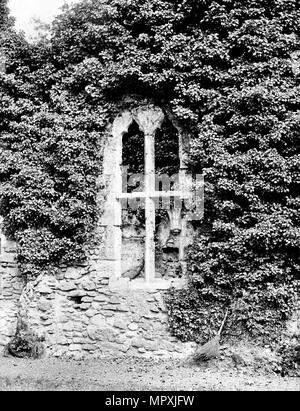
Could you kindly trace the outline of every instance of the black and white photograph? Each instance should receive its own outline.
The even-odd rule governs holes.
[[[93,391],[99,393],[99,406],[135,409],[164,407],[201,410],[204,392],[245,391],[300,391],[300,0],[0,0],[0,391]]]

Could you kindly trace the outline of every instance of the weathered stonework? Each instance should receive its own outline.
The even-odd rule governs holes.
[[[17,273],[16,265],[14,261],[15,251],[12,243],[6,241],[5,237],[1,234],[0,289],[0,346],[4,347],[15,333],[18,315],[26,321],[30,329],[35,332],[38,336],[43,337],[47,355],[80,359],[86,357],[103,357],[121,355],[164,356],[180,356],[189,354],[191,350],[191,344],[184,344],[179,342],[169,334],[167,324],[167,315],[161,290],[134,289],[126,288],[115,291],[109,287],[110,277],[114,270],[114,261],[97,259],[92,252],[90,263],[82,266],[62,269],[57,277],[49,276],[43,276],[25,285]]]
[[[18,317],[25,320],[30,330],[43,337],[47,355],[70,357],[78,359],[86,357],[101,357],[121,355],[158,356],[187,356],[194,345],[180,342],[169,334],[166,308],[163,299],[164,291],[172,285],[181,287],[185,281],[181,277],[180,281],[151,278],[139,278],[132,281],[128,278],[122,278],[122,259],[129,259],[130,250],[122,253],[122,221],[121,204],[117,197],[121,190],[122,137],[135,117],[144,132],[151,136],[152,142],[155,129],[159,127],[163,118],[162,110],[150,107],[132,112],[126,112],[116,119],[108,131],[104,151],[103,172],[98,181],[99,191],[98,200],[99,204],[104,204],[104,213],[100,218],[94,234],[94,242],[89,246],[87,263],[76,267],[62,267],[57,276],[43,276],[24,285],[18,275],[15,260],[15,246],[1,236],[0,280],[0,343],[3,347],[14,334]],[[153,249],[146,259],[150,265],[154,254]],[[148,272],[156,267],[149,265]],[[135,249],[136,254],[142,249]]]
[[[7,240],[3,234],[1,234],[1,220],[0,222],[0,346],[7,344],[11,337],[15,334],[19,302],[23,285],[22,279],[19,276],[16,268],[15,259],[16,252],[15,248],[15,244]]]
[[[7,240],[0,230],[0,346],[4,347],[15,333],[18,317],[26,321],[29,329],[44,339],[45,351],[46,355],[79,359],[126,355],[150,357],[160,356],[184,357],[189,355],[195,347],[190,343],[182,343],[169,334],[167,313],[163,298],[165,290],[171,286],[182,287],[186,281],[183,274],[179,279],[174,275],[164,277],[152,275],[150,271],[156,269],[155,264],[151,267],[154,250],[149,250],[147,275],[133,279],[122,277],[122,266],[128,268],[137,255],[143,251],[141,247],[132,249],[128,247],[122,251],[122,242],[126,234],[130,240],[130,230],[122,234],[122,215],[121,204],[118,197],[122,191],[121,172],[122,138],[134,117],[148,134],[153,133],[162,120],[161,111],[151,108],[145,113],[140,111],[126,112],[119,116],[108,131],[107,140],[104,146],[104,156],[103,172],[98,181],[99,189],[98,201],[101,206],[104,202],[104,213],[99,219],[94,235],[94,240],[89,246],[87,263],[73,267],[62,267],[56,276],[43,276],[25,285],[18,274],[15,259],[15,244]],[[187,223],[182,225],[178,242],[180,263],[185,264],[184,248],[189,244],[192,233]],[[186,158],[186,139],[182,139],[180,147],[181,172],[184,178]],[[295,316],[288,326],[289,335],[299,336],[299,316]],[[161,226],[161,237],[165,244],[169,234],[170,227]],[[151,239],[145,247],[152,247]],[[151,207],[148,216],[153,215]],[[151,122],[151,112],[154,116]]]
[[[83,267],[69,268],[62,272],[59,279],[51,277],[43,277],[28,285],[24,294],[28,298],[20,300],[30,328],[45,339],[45,344],[47,355],[70,357],[78,359],[85,357],[105,357],[113,355],[174,356],[188,355],[191,349],[191,344],[184,344],[179,342],[168,333],[167,315],[161,291],[157,290],[128,289],[112,291],[109,286],[109,276],[106,262],[103,266],[99,263],[95,265],[88,265]]]

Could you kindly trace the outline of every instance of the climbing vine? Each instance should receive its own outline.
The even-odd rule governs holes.
[[[51,49],[42,44],[32,45],[27,43],[21,35],[10,32],[5,35],[6,63],[6,72],[1,74],[1,103],[0,203],[1,214],[4,218],[4,228],[8,236],[16,240],[18,247],[18,261],[21,273],[29,280],[44,272],[55,272],[61,264],[71,264],[85,259],[85,250],[99,214],[101,211],[96,203],[97,185],[97,178],[101,171],[101,141],[104,135],[107,122],[107,108],[103,106],[93,106],[79,94],[73,94],[73,90],[65,85],[66,73],[58,68]]]
[[[107,1],[89,0],[66,8],[53,24],[50,42],[29,43],[10,29],[3,46],[7,51],[8,60],[5,73],[0,75],[1,104],[0,109],[1,156],[0,177],[0,212],[4,217],[6,233],[18,240],[18,259],[24,276],[33,277],[42,270],[54,269],[59,262],[71,263],[84,257],[84,251],[97,217],[97,176],[101,171],[101,144],[106,125],[126,102],[122,97],[129,95],[158,104],[170,112],[192,137],[190,171],[205,174],[205,218],[199,225],[199,234],[189,252],[187,290],[169,290],[167,298],[171,332],[183,340],[204,340],[216,329],[227,306],[232,308],[227,330],[235,339],[242,332],[263,341],[274,340],[295,308],[298,296],[299,272],[299,144],[300,104],[299,81],[292,68],[291,54],[299,48],[299,4],[293,0],[219,0],[213,1],[119,0]]]

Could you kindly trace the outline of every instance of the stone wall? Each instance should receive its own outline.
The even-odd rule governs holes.
[[[61,267],[58,276],[44,276],[24,285],[18,275],[14,260],[15,252],[14,245],[9,243],[2,234],[3,257],[0,263],[0,277],[2,288],[0,295],[0,344],[5,345],[16,330],[17,315],[26,322],[30,330],[43,337],[47,355],[77,358],[128,355],[153,356],[186,356],[191,352],[192,344],[184,344],[171,336],[168,330],[168,318],[163,299],[164,291],[172,285],[179,286],[173,282],[164,280],[151,281],[147,283],[143,277],[132,281],[128,278],[122,277],[122,259],[124,259],[122,236],[121,206],[117,198],[116,187],[119,183],[121,158],[122,136],[132,120],[132,113],[126,113],[108,128],[107,140],[103,145],[103,171],[98,182],[99,193],[98,197],[99,211],[104,207],[104,212],[99,218],[92,240],[87,248],[88,259],[86,264],[75,267]],[[140,248],[131,250],[131,254],[142,253]]]
[[[16,253],[15,244],[7,240],[3,234],[1,234],[1,220],[0,222],[0,347],[6,345],[10,338],[14,335],[16,327],[19,302],[23,284],[16,267],[15,258]]]
[[[45,338],[46,351],[48,355],[68,357],[79,359],[86,357],[101,357],[125,355],[158,356],[184,356],[189,354],[192,348],[192,344],[183,344],[171,336],[168,330],[166,309],[163,300],[163,292],[158,290],[127,289],[111,290],[109,286],[109,272],[107,264],[90,265],[64,269],[57,278],[51,277],[44,277],[27,286],[22,303],[23,313],[26,317],[31,330],[35,331],[39,336]]]
[[[144,277],[133,279],[122,277],[122,231],[121,206],[117,198],[121,182],[120,175],[122,135],[129,128],[133,113],[126,113],[108,130],[106,142],[103,146],[104,152],[103,174],[99,177],[99,209],[104,208],[104,213],[100,216],[91,242],[87,248],[87,263],[73,267],[62,267],[56,276],[43,276],[25,285],[18,274],[15,259],[15,245],[7,240],[1,233],[0,260],[0,345],[4,346],[15,333],[18,315],[25,320],[31,331],[35,332],[39,337],[43,337],[47,355],[80,359],[125,355],[186,357],[193,351],[193,344],[180,342],[169,333],[167,312],[164,302],[164,293],[170,286],[183,287],[185,282],[184,277],[179,279],[151,278],[150,280]],[[181,241],[184,245],[188,244],[188,237],[185,233]],[[134,257],[140,248],[131,252]]]
[[[39,336],[43,337],[47,355],[61,357],[69,357],[74,359],[126,355],[153,356],[185,356],[191,353],[192,344],[183,344],[169,334],[166,309],[163,299],[164,291],[156,287],[143,287],[143,280],[134,287],[129,280],[118,289],[111,280],[115,267],[114,260],[104,259],[104,247],[109,238],[101,226],[98,231],[102,233],[100,250],[98,246],[90,250],[89,263],[76,267],[63,267],[57,276],[43,276],[26,285],[22,281],[18,273],[15,261],[15,245],[1,236],[0,281],[0,346],[4,347],[15,333],[18,315],[26,321],[29,328]]]
[[[164,290],[144,288],[141,281],[135,289],[129,281],[120,288],[115,289],[111,280],[115,265],[113,260],[105,259],[104,250],[106,242],[110,239],[104,229],[100,227],[101,246],[90,250],[89,263],[76,267],[62,267],[59,275],[42,277],[26,285],[22,281],[18,273],[15,261],[15,245],[1,236],[0,281],[0,346],[4,347],[15,333],[18,315],[25,319],[30,329],[36,333],[39,337],[43,337],[47,356],[69,357],[74,359],[126,355],[153,356],[186,356],[192,351],[192,344],[183,344],[171,336],[168,330],[166,309],[163,300]]]

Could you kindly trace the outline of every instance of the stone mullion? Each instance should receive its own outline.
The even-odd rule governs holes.
[[[164,119],[164,115],[161,109],[157,109],[153,107],[149,107],[146,109],[140,109],[136,111],[135,118],[144,134],[145,138],[145,199],[145,218],[146,222],[145,245],[145,281],[148,283],[155,279],[155,243],[154,239],[155,233],[155,203],[153,198],[151,198],[151,194],[155,191],[155,135],[156,131],[161,125]]]
[[[154,201],[151,197],[151,193],[153,193],[155,189],[155,138],[154,134],[145,134],[145,192],[146,196],[145,201],[145,220],[146,224],[145,237],[145,281],[150,282],[154,279],[155,275],[155,242],[154,238],[155,234],[155,205]]]
[[[184,136],[181,130],[178,130],[179,146],[180,169],[179,172],[179,189],[182,193],[188,189],[189,183],[187,178],[188,166],[188,161],[187,154],[184,148]],[[179,238],[179,260],[181,264],[184,272],[184,268],[183,266],[185,258],[185,245],[187,230],[186,224],[186,220],[184,218],[182,221],[181,234]]]

